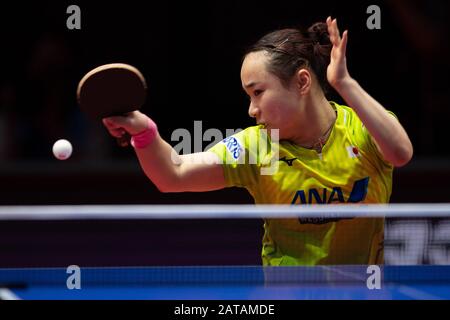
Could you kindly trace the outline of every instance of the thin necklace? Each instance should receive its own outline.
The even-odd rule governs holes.
[[[306,147],[304,148],[310,149],[314,149],[317,153],[321,154],[322,152],[322,150],[328,138],[330,132],[334,125],[337,118],[337,114],[336,113],[336,117],[333,121],[330,126],[327,130],[322,136],[318,138],[317,142],[315,142],[312,146]]]

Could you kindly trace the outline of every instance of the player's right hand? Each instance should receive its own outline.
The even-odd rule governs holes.
[[[119,138],[127,133],[133,136],[144,131],[148,129],[149,119],[146,115],[138,111],[133,111],[124,116],[115,116],[101,119],[103,123],[109,132],[113,137]]]

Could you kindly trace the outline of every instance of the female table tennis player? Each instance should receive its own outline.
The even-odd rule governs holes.
[[[305,32],[297,29],[284,29],[267,34],[249,49],[244,58],[241,70],[242,86],[250,98],[249,115],[256,119],[257,125],[250,127],[219,143],[206,152],[177,156],[172,160],[173,148],[159,136],[156,125],[149,117],[137,111],[125,117],[106,118],[103,122],[112,136],[118,137],[126,131],[133,136],[132,142],[144,172],[162,192],[206,191],[235,186],[246,187],[258,204],[353,203],[388,203],[391,193],[393,167],[406,165],[412,157],[413,148],[406,132],[396,117],[373,98],[350,76],[346,64],[347,31],[340,35],[336,20],[329,17],[325,23],[316,23]],[[383,218],[328,219],[300,219],[265,219],[262,252],[263,265],[371,264],[383,263]],[[248,164],[241,159],[253,149],[251,136],[262,136],[262,129],[279,129],[279,169],[272,175],[262,175],[260,170],[262,163]],[[328,85],[332,86],[345,101],[346,106],[327,100],[324,93]]]

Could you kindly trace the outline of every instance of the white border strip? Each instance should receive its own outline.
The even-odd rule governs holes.
[[[17,295],[13,293],[10,289],[6,289],[0,288],[0,300],[21,300]]]
[[[23,206],[0,206],[0,221],[5,220],[80,220],[103,219],[117,219],[121,220],[130,219],[211,219],[246,218],[250,219],[259,218],[333,218],[367,217],[408,218],[450,217],[450,203],[443,204],[377,204],[333,205],[328,206],[320,205],[79,205]]]

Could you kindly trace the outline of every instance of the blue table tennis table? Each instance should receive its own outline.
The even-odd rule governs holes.
[[[432,299],[450,299],[450,266],[380,266],[381,277],[380,288],[368,288],[368,279],[372,275],[365,266],[275,267],[246,266],[171,266],[167,267],[79,267],[79,289],[70,286],[72,273],[66,268],[34,268],[0,269],[0,292],[2,297],[9,299],[58,300],[62,299],[95,300],[216,300],[283,300],[316,299],[320,300],[335,299],[355,300],[392,299],[396,300],[413,299],[425,300]]]

